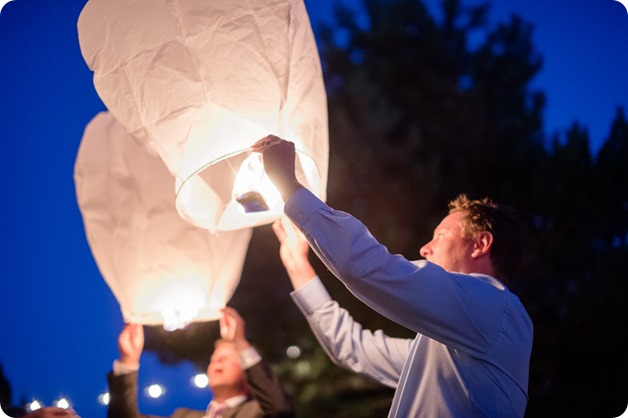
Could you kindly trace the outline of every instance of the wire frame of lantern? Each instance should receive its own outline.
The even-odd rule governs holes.
[[[322,199],[326,199],[328,167],[328,129],[326,96],[318,51],[303,0],[240,0],[218,1],[181,0],[89,0],[77,21],[81,51],[88,65],[94,72],[94,84],[99,95],[110,111],[138,141],[158,155],[177,179],[176,206],[182,217],[198,226],[211,230],[228,230],[268,223],[282,215],[283,203],[276,189],[265,196],[260,185],[268,181],[261,173],[260,157],[250,152],[250,145],[270,133],[294,141],[297,152],[296,168],[299,180]],[[252,173],[253,178],[242,179],[246,171]]]
[[[171,330],[183,327],[191,322],[215,320],[219,318],[219,310],[224,307],[233,294],[239,281],[252,232],[250,228],[213,234],[182,219],[175,208],[173,193],[176,181],[161,161],[141,147],[109,113],[104,112],[97,115],[86,127],[76,159],[74,176],[78,204],[82,215],[88,243],[101,273],[120,305],[125,321],[152,325],[163,324],[165,329]]]

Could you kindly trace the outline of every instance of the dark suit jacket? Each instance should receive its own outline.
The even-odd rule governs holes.
[[[261,362],[245,370],[248,385],[251,393],[251,398],[226,413],[224,418],[291,418],[295,416],[292,400],[285,392],[278,378],[267,364]],[[137,403],[137,372],[116,376],[112,372],[108,374],[110,400],[108,408],[108,418],[159,418],[155,416],[140,414]],[[206,412],[182,408],[178,408],[169,418],[202,418]]]

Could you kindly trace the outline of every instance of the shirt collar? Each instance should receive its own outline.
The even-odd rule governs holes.
[[[244,402],[248,399],[248,397],[244,395],[236,395],[238,396],[234,396],[227,399],[223,402],[222,403],[226,405],[230,408],[234,408]],[[217,403],[217,401],[213,400],[210,402],[210,406],[213,403]]]

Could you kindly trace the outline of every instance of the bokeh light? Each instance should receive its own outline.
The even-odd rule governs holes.
[[[203,373],[199,373],[192,378],[192,382],[195,387],[200,388],[205,388],[209,385],[209,380],[207,375]]]
[[[165,388],[162,386],[158,384],[152,384],[146,388],[145,393],[151,398],[156,399],[164,395],[165,393]]]
[[[296,345],[291,345],[293,346],[288,347],[286,351],[286,355],[291,359],[295,359],[301,356],[301,349],[300,347]]]
[[[55,402],[55,404],[58,408],[67,409],[70,407],[70,404],[68,400],[64,397],[62,397]]]
[[[108,405],[110,400],[110,395],[107,391],[106,393],[100,394],[97,399],[98,399],[98,403],[102,405]]]
[[[26,409],[30,411],[34,411],[41,408],[42,407],[39,401],[37,400],[33,400],[28,404],[26,405]]]

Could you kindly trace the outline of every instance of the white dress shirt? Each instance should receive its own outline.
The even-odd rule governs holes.
[[[519,299],[497,280],[485,275],[452,273],[424,260],[412,262],[398,255],[390,254],[387,249],[376,241],[362,223],[347,213],[336,211],[322,202],[306,189],[300,189],[289,198],[285,206],[285,213],[305,235],[312,248],[325,264],[348,288],[353,294],[382,315],[416,332],[416,338],[407,340],[388,337],[380,331],[366,331],[331,299],[318,279],[292,293],[294,300],[306,316],[317,337],[334,361],[351,370],[361,373],[396,389],[389,417],[523,417],[527,401],[528,375],[533,333],[531,320]]]

